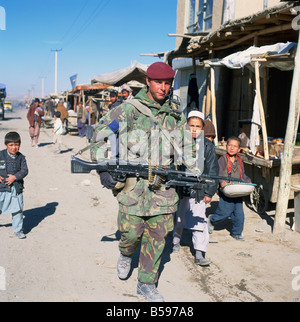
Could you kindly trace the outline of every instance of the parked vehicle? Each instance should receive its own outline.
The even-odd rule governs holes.
[[[12,103],[8,101],[5,101],[4,104],[4,110],[7,111],[11,111],[12,113],[13,110]]]

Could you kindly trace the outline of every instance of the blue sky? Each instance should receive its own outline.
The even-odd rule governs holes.
[[[8,95],[21,96],[27,95],[29,90],[34,89],[35,97],[40,97],[42,90],[42,77],[44,77],[45,94],[54,93],[54,79],[55,53],[50,50],[63,49],[58,54],[58,92],[71,88],[69,77],[78,73],[78,84],[89,83],[94,76],[129,66],[132,61],[136,60],[144,64],[151,64],[159,58],[140,56],[141,53],[147,53],[167,51],[175,49],[175,37],[168,37],[168,33],[176,33],[176,14],[177,0],[12,0],[0,0],[0,7],[5,8],[6,24],[6,30],[0,30],[0,83],[6,84]]]

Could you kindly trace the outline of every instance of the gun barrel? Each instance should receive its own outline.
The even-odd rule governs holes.
[[[202,176],[201,174],[201,177],[210,179],[219,180],[229,181],[240,182],[244,182],[244,180],[236,178],[230,177],[217,176],[211,175],[212,176],[208,175],[203,174]]]
[[[93,170],[95,170],[99,169],[100,164],[98,163],[94,163],[86,161],[79,159],[73,155],[71,157],[71,173],[89,173]]]
[[[200,175],[197,179],[195,176],[192,172],[188,171],[182,171],[170,169],[165,169],[167,170],[152,170],[153,173],[156,174],[166,175],[173,174],[182,176],[183,180],[186,180],[198,182],[202,180],[200,179],[204,179],[207,181],[217,180],[232,181],[239,182],[243,182],[243,180],[236,178],[219,176],[213,175],[208,175],[204,174]]]

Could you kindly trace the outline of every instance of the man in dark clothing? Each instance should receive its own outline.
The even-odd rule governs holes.
[[[111,104],[110,103],[108,107],[109,109],[110,110],[117,106],[121,104],[120,100],[119,102],[118,99],[118,93],[116,91],[112,91],[110,94],[110,98]]]

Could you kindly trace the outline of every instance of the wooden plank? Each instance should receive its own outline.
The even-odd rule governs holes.
[[[220,47],[214,49],[216,50],[222,50],[230,48],[240,44],[248,40],[260,35],[265,35],[270,33],[274,33],[282,31],[284,31],[292,29],[291,23],[287,24],[285,24],[278,26],[268,28],[264,30],[257,31],[247,35],[246,36],[239,39],[230,43],[230,44]]]
[[[206,98],[206,116],[210,114],[211,110],[211,92],[210,85],[211,87],[210,80],[210,73],[208,73],[207,77],[207,81]]]
[[[216,115],[216,104],[215,85],[215,71],[214,67],[212,67],[210,68],[211,76],[211,89],[212,107],[212,122],[215,128],[215,130],[216,136],[214,140],[215,146],[217,146],[219,145],[218,140],[218,133]]]

